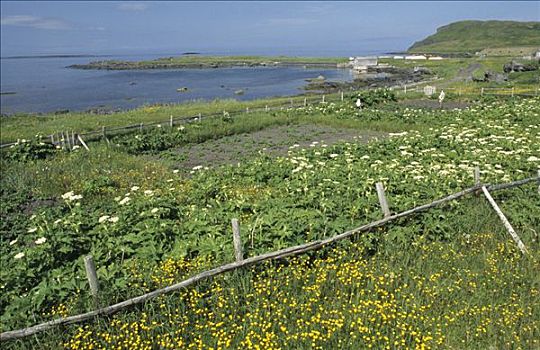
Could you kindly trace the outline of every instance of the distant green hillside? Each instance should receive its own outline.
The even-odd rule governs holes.
[[[524,46],[531,47],[531,51],[534,51],[534,46],[540,49],[540,22],[493,21],[460,21],[438,28],[436,33],[414,44],[407,50],[412,53],[473,53],[488,48],[494,48]]]

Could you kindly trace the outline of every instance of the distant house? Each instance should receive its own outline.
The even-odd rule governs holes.
[[[365,56],[367,57],[354,57],[351,61],[350,59],[350,64],[354,70],[361,71],[367,71],[368,67],[375,67],[378,65],[378,61],[377,57]]]
[[[432,56],[428,57],[428,60],[443,60],[443,57],[439,56]]]
[[[410,56],[405,56],[405,59],[408,60],[426,60],[427,58],[426,56],[422,55],[408,55]]]
[[[404,59],[404,56],[394,56],[393,59],[395,60],[399,60]]]

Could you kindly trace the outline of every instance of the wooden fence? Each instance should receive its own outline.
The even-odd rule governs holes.
[[[170,116],[168,120],[139,123],[122,126],[103,126],[99,129],[83,132],[76,132],[73,130],[62,131],[47,135],[42,136],[40,142],[49,143],[70,150],[77,146],[82,146],[87,148],[86,141],[102,139],[106,140],[110,137],[122,134],[126,134],[134,132],[141,132],[145,129],[159,127],[172,127],[188,123],[197,122],[203,119],[220,117],[226,115],[231,116],[235,116],[258,112],[267,112],[284,110],[294,108],[302,108],[313,104],[343,101],[345,97],[343,91],[335,95],[320,95],[301,98],[290,98],[288,102],[282,103],[271,103],[259,108],[250,108],[225,111],[209,114],[201,114],[186,116]],[[18,142],[8,142],[0,145],[0,148],[10,147]]]
[[[523,254],[527,253],[525,246],[491,196],[489,192],[521,186],[531,182],[538,181],[540,191],[540,169],[538,172],[538,176],[503,184],[493,185],[482,184],[480,180],[480,170],[475,168],[475,185],[471,187],[424,205],[419,206],[396,214],[391,214],[388,205],[382,184],[378,182],[376,186],[381,207],[384,218],[361,226],[332,237],[295,246],[244,259],[240,235],[240,227],[237,220],[233,219],[232,223],[233,239],[235,251],[235,261],[197,274],[180,282],[110,306],[104,307],[82,314],[57,319],[22,329],[4,332],[0,334],[0,341],[4,341],[26,337],[58,326],[82,322],[93,319],[98,316],[109,315],[134,305],[140,304],[157,297],[192,285],[202,280],[244,267],[266,261],[284,258],[301,254],[318,249],[360,233],[382,226],[388,223],[460,198],[472,193],[483,191],[487,199],[499,216],[507,229]],[[96,300],[98,292],[98,282],[92,258],[89,256],[84,259],[92,297]]]
[[[467,95],[476,95],[485,96],[489,95],[496,96],[508,96],[513,97],[515,96],[532,97],[540,96],[540,88],[519,88],[511,87],[513,88],[490,87],[438,87],[434,85],[437,94],[440,91],[451,92],[458,96]],[[400,94],[417,93],[424,93],[424,86],[419,86],[419,84],[392,87],[394,88],[392,89]],[[425,82],[420,83],[424,84]]]

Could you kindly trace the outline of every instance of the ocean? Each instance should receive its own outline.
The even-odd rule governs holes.
[[[105,59],[132,60],[153,59],[164,55],[142,55],[138,56],[18,58],[1,58],[1,101],[0,110],[1,114],[48,113],[62,110],[77,111],[84,111],[92,109],[113,110],[120,109],[131,109],[145,104],[168,103],[180,103],[193,100],[231,99],[248,100],[267,97],[295,95],[302,93],[306,80],[321,75],[332,81],[348,81],[353,78],[351,72],[346,69],[287,67],[250,67],[203,69],[146,70],[120,71],[84,70],[65,68],[70,65]],[[187,92],[178,92],[177,88],[187,88]],[[244,90],[243,96],[234,93],[238,90]]]

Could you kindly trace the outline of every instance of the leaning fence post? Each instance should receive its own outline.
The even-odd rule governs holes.
[[[241,262],[243,259],[243,251],[241,239],[240,234],[240,229],[238,221],[235,217],[231,222],[232,223],[233,235],[233,242],[235,254],[235,258],[237,262]]]
[[[89,148],[82,138],[78,133],[77,136],[77,137],[82,146],[88,151],[89,151]]]
[[[499,217],[503,223],[503,224],[515,242],[522,253],[523,254],[527,253],[527,249],[521,240],[500,208],[494,200],[489,192],[486,187],[487,186],[482,186],[482,190],[486,198],[496,212]]]
[[[89,255],[84,258],[84,261],[86,272],[87,277],[90,287],[91,294],[97,306],[98,302],[99,285],[96,270],[94,261],[92,255]]]
[[[385,194],[384,186],[381,182],[377,182],[376,184],[376,188],[379,201],[385,219],[391,215]]]

